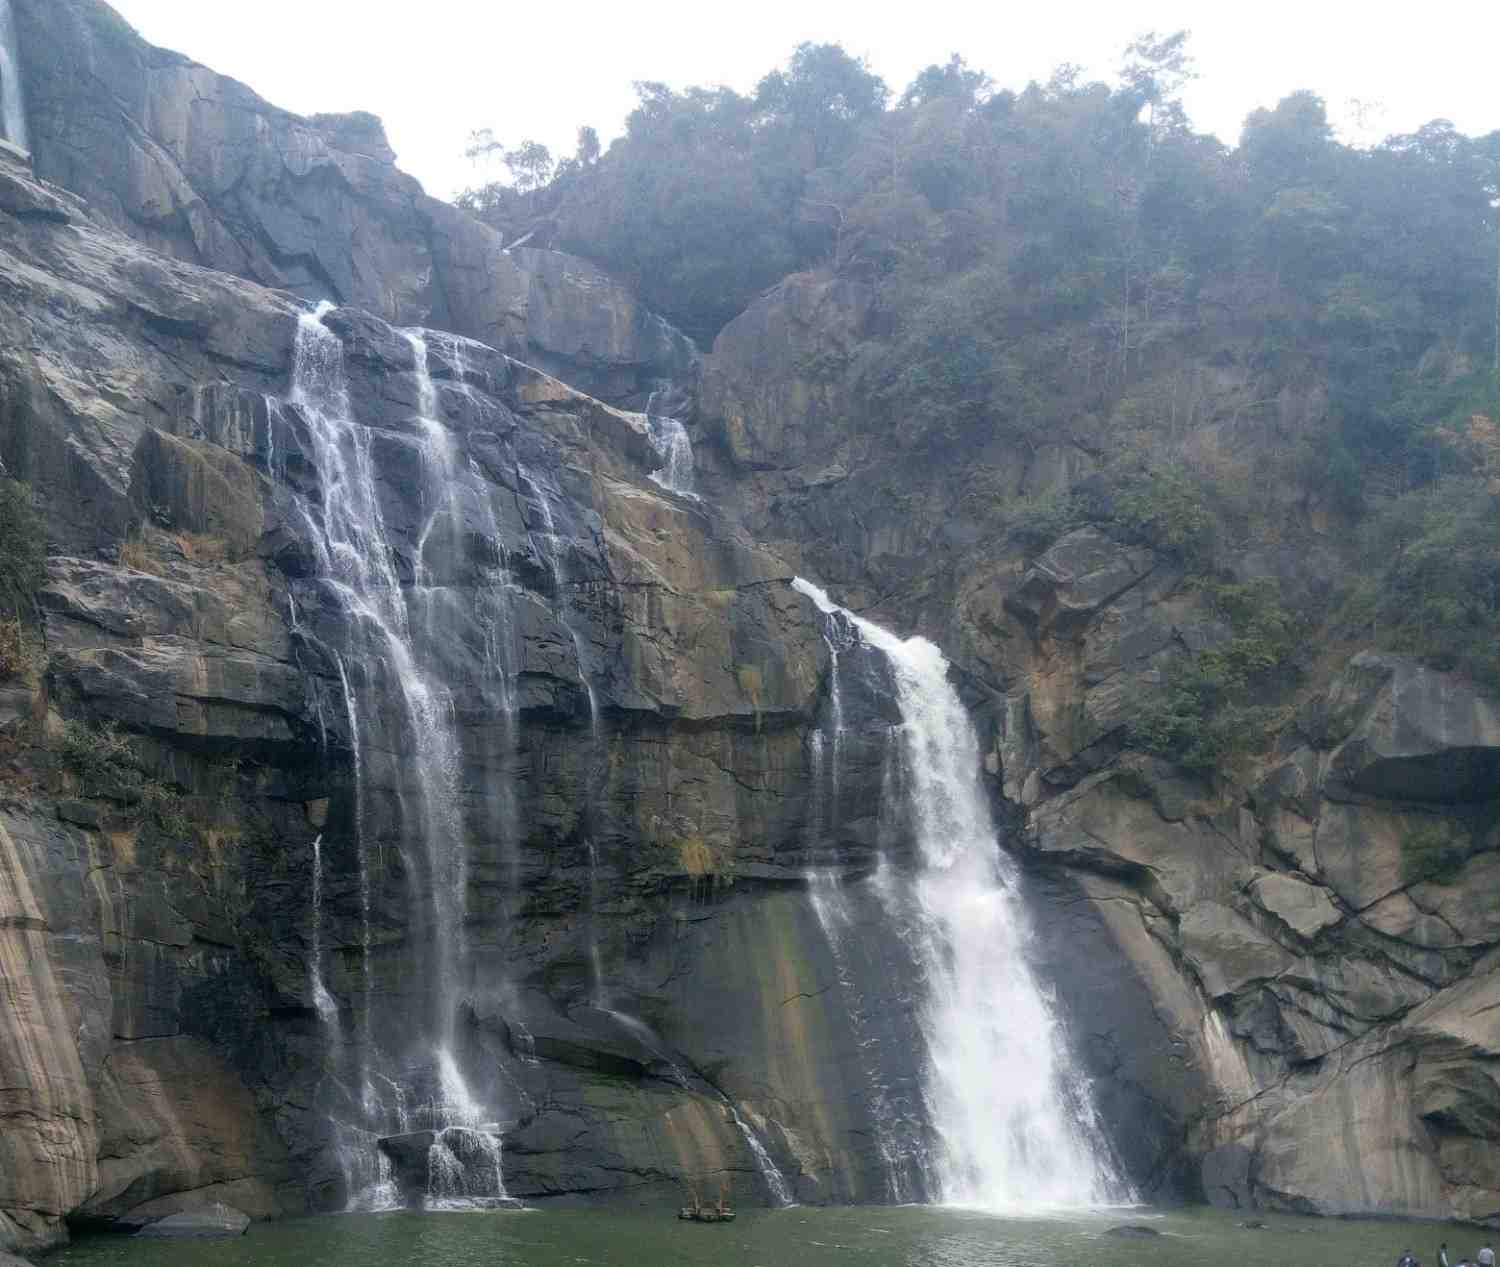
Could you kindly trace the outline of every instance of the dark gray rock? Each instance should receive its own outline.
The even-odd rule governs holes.
[[[847,355],[868,318],[874,298],[867,286],[808,272],[790,276],[729,323],[718,335],[704,374],[702,410],[711,428],[737,468],[786,468],[804,465],[838,466],[849,440],[843,424],[851,402],[837,366]],[[789,364],[786,351],[798,348],[796,369]]]
[[[152,1239],[225,1239],[243,1236],[251,1221],[248,1215],[223,1203],[215,1202],[201,1208],[181,1211],[146,1225],[136,1235]]]
[[[1453,803],[1493,799],[1500,776],[1500,704],[1458,675],[1432,670],[1409,658],[1363,653],[1355,657],[1329,692],[1325,715],[1328,738],[1340,737],[1330,760],[1333,775],[1353,789],[1383,798]]]
[[[379,119],[365,112],[300,117],[267,103],[244,85],[178,55],[146,44],[102,0],[15,0],[36,175],[83,197],[98,215],[157,251],[315,300],[328,299],[368,310],[392,323],[454,329],[556,373],[600,398],[642,409],[657,384],[669,380],[690,398],[696,386],[696,352],[689,340],[642,306],[628,290],[583,259],[525,247],[510,253],[499,235],[449,204],[427,197],[416,180],[399,171]],[[7,185],[0,179],[0,209],[33,219],[69,220],[82,215],[76,202],[36,185]],[[200,319],[180,307],[163,318],[179,326]]]

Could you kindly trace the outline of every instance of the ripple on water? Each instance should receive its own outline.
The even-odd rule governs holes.
[[[1015,1219],[977,1211],[909,1206],[745,1211],[733,1225],[680,1224],[668,1211],[619,1213],[580,1209],[451,1214],[351,1214],[254,1225],[248,1235],[232,1242],[175,1243],[90,1236],[45,1259],[45,1267],[570,1267],[584,1263],[602,1267],[990,1267],[1199,1267],[1208,1261],[1239,1267],[1310,1267],[1391,1261],[1408,1245],[1425,1262],[1434,1262],[1441,1239],[1460,1253],[1473,1253],[1481,1242],[1475,1230],[1454,1225],[1313,1219],[1257,1214],[1264,1228],[1243,1228],[1244,1215],[1212,1210],[1155,1211],[1143,1208]],[[1108,1236],[1108,1229],[1122,1223],[1147,1224],[1162,1235],[1137,1239]]]

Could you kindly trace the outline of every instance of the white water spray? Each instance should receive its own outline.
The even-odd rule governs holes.
[[[833,604],[822,590],[799,578],[793,584],[826,614],[840,613],[890,663],[902,717],[900,736],[921,869],[906,883],[886,873],[880,888],[916,955],[926,996],[919,1017],[926,1044],[925,1094],[938,1140],[929,1187],[942,1203],[1008,1211],[1085,1207],[1129,1198],[1128,1188],[1115,1174],[1090,1104],[1087,1082],[1069,1061],[1054,1009],[1025,962],[1027,932],[1014,863],[1001,852],[980,781],[980,756],[974,727],[948,677],[948,663],[935,645],[919,636],[906,640]]]
[[[313,872],[312,899],[313,925],[310,952],[310,986],[315,1007],[325,1027],[336,1032],[338,1023],[336,1003],[324,984],[321,967],[322,951],[321,939],[323,870],[321,852],[322,837],[320,832],[314,839],[312,847],[314,863]]]
[[[652,409],[660,393],[652,392],[644,416],[648,438],[663,462],[663,466],[651,474],[651,479],[667,490],[696,500],[694,453],[686,429],[680,420],[667,415],[655,413]]]

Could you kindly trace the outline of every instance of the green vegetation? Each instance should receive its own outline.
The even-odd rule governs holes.
[[[1456,368],[1491,364],[1500,133],[1469,139],[1441,120],[1363,151],[1337,142],[1319,98],[1303,91],[1249,117],[1238,150],[1193,131],[1176,95],[1191,73],[1182,34],[1137,40],[1112,84],[1085,81],[1071,66],[1019,91],[1001,90],[957,57],[926,69],[899,95],[837,45],[803,44],[752,93],[642,83],[625,134],[600,155],[597,134],[583,128],[575,156],[555,165],[543,147],[477,137],[470,154],[501,158],[512,176],[469,191],[462,201],[512,235],[537,229],[553,244],[597,260],[686,330],[704,341],[789,270],[819,266],[873,285],[878,310],[854,369],[869,405],[909,443],[940,444],[982,432],[1035,437],[1091,411],[1105,417],[1132,388],[1188,350],[1231,358],[1234,366],[1287,382],[1326,379],[1333,427],[1312,460],[1344,474],[1356,499],[1373,471],[1399,469],[1420,456],[1424,398],[1452,390]]]
[[[95,728],[79,720],[69,720],[64,725],[57,743],[58,753],[68,767],[88,779],[129,779],[138,775],[134,752],[127,739],[110,724]]]
[[[1391,649],[1419,655],[1439,668],[1462,668],[1481,680],[1500,687],[1500,431],[1488,416],[1475,413],[1461,429],[1438,428],[1434,431],[1455,471],[1387,502],[1367,518],[1362,531],[1362,568],[1342,615],[1348,633]]]
[[[170,786],[146,775],[130,742],[110,723],[96,728],[77,719],[65,723],[56,742],[56,749],[65,766],[89,782],[105,785],[106,793],[138,804],[160,830],[171,836],[185,836],[192,832],[194,824],[183,796]]]
[[[39,667],[40,655],[21,620],[17,618],[8,619],[0,618],[0,681],[21,677],[29,678],[36,674]]]
[[[1436,821],[1413,829],[1405,834],[1401,842],[1402,881],[1409,885],[1421,882],[1446,883],[1455,878],[1472,852],[1469,834],[1449,823]]]
[[[1223,530],[1216,505],[1223,501],[1209,480],[1171,461],[1153,468],[1138,460],[1120,465],[1068,492],[1015,503],[1004,517],[1011,538],[1035,553],[1043,550],[1064,533],[1091,523],[1123,542],[1146,545],[1195,574],[1207,574],[1212,568],[1215,549]]]
[[[1282,606],[1276,585],[1264,579],[1246,583],[1202,582],[1202,587],[1215,613],[1228,624],[1232,636],[1221,646],[1200,652],[1179,665],[1159,698],[1136,713],[1127,729],[1127,745],[1169,759],[1190,770],[1209,771],[1235,753],[1252,750],[1264,737],[1275,712],[1269,707],[1253,703],[1270,683],[1290,666],[1301,623]]]
[[[752,92],[642,84],[625,132],[604,154],[590,132],[569,160],[479,137],[479,152],[502,158],[513,179],[470,191],[465,203],[499,227],[594,259],[702,342],[793,269],[813,269],[866,286],[874,307],[836,355],[820,355],[815,377],[848,391],[852,473],[897,502],[919,495],[918,479],[948,480],[981,532],[1001,531],[1033,553],[1085,523],[1174,562],[1207,593],[1233,633],[1226,648],[1185,657],[1158,705],[1134,723],[1130,743],[1201,769],[1256,741],[1270,714],[1256,702],[1287,677],[1296,631],[1337,613],[1328,634],[1500,680],[1500,337],[1500,132],[1469,138],[1442,119],[1364,149],[1339,142],[1319,97],[1302,91],[1248,117],[1237,148],[1193,130],[1178,97],[1192,72],[1183,35],[1149,35],[1132,44],[1111,83],[1086,81],[1072,66],[1017,90],[1000,88],[958,57],[926,69],[897,93],[837,45],[803,44]],[[1297,621],[1275,585],[1234,586],[1225,570],[1247,546],[1294,547],[1318,539],[1321,548],[1364,560],[1339,593],[1299,594]],[[1074,447],[1092,473],[1053,494],[1020,502],[986,494],[986,466],[1046,447]]]

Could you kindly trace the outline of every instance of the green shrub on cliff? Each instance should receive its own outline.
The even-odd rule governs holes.
[[[22,621],[18,618],[0,618],[0,681],[20,677],[31,677],[38,671],[40,656]]]
[[[1461,669],[1490,684],[1500,685],[1500,497],[1483,478],[1454,476],[1394,500],[1371,517],[1362,533],[1363,566],[1341,617],[1347,635],[1387,649],[1415,655],[1442,669]]]
[[[1127,746],[1163,757],[1189,769],[1209,772],[1231,755],[1255,748],[1264,738],[1275,715],[1273,708],[1254,702],[1262,688],[1287,671],[1297,645],[1301,624],[1283,605],[1275,582],[1259,578],[1245,582],[1203,581],[1200,586],[1215,613],[1229,625],[1232,635],[1222,644],[1192,656],[1173,671],[1158,698],[1138,710],[1127,728]]]
[[[1126,480],[1115,499],[1111,521],[1118,531],[1184,563],[1190,570],[1202,570],[1210,564],[1218,534],[1218,525],[1204,482],[1179,464],[1145,472]]]
[[[78,720],[69,720],[64,725],[57,740],[57,751],[68,767],[86,778],[119,780],[129,784],[139,777],[134,751],[125,737],[119,734],[111,723],[96,728]]]
[[[1038,497],[1021,499],[1006,509],[1006,524],[1010,538],[1031,554],[1039,553],[1067,533],[1090,522],[1090,513],[1086,500],[1071,493],[1053,493]]]
[[[1143,468],[1133,460],[1130,466],[1108,470],[1080,489],[1017,501],[1004,515],[1010,538],[1031,552],[1039,552],[1070,530],[1092,523],[1120,540],[1145,545],[1182,564],[1189,572],[1203,574],[1209,570],[1222,530],[1215,508],[1212,488],[1204,478],[1182,466],[1174,464],[1155,469]]]
[[[1402,879],[1407,885],[1423,882],[1444,883],[1453,879],[1462,868],[1471,853],[1471,842],[1467,833],[1446,822],[1436,821],[1413,829],[1405,834],[1401,841]]]
[[[1136,711],[1127,728],[1127,746],[1146,751],[1198,772],[1214,769],[1237,743],[1239,717],[1226,706],[1235,689],[1219,665],[1192,661],[1174,671],[1157,699]]]
[[[176,789],[145,774],[131,742],[110,723],[95,727],[79,720],[71,720],[65,723],[56,741],[56,751],[70,771],[99,786],[105,795],[138,805],[159,829],[171,836],[182,837],[192,832],[194,824],[185,799]]]

